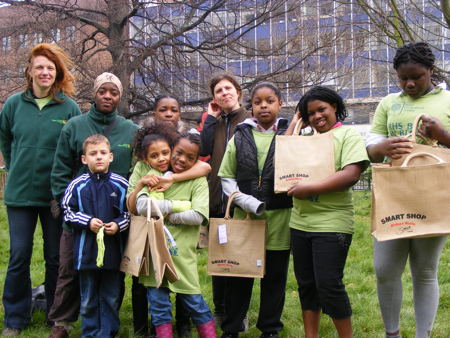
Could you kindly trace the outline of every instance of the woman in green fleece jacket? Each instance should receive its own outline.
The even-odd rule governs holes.
[[[33,238],[38,216],[42,227],[44,243],[45,275],[45,291],[47,299],[47,311],[52,304],[58,269],[59,240],[61,232],[60,219],[55,219],[51,213],[50,203],[53,198],[50,187],[50,174],[59,135],[65,123],[74,116],[81,114],[77,104],[70,98],[74,93],[74,78],[68,69],[72,67],[71,59],[57,45],[44,43],[34,47],[29,56],[29,63],[25,73],[27,84],[26,90],[13,95],[6,100],[0,115],[0,148],[3,154],[8,174],[4,195],[9,224],[10,244],[10,255],[3,295],[3,305],[5,310],[3,335],[8,336],[18,335],[30,323],[31,305],[31,292],[30,263],[33,245]]]

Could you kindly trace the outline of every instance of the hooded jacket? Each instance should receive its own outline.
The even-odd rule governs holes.
[[[6,101],[0,115],[0,146],[8,173],[7,181],[4,193],[4,201],[6,205],[20,207],[32,206],[47,207],[52,199],[50,183],[50,175],[58,140],[62,129],[69,119],[81,113],[75,101],[60,92],[56,96],[63,102],[58,102],[51,100],[40,110],[32,95],[31,90],[26,91],[12,95]]]

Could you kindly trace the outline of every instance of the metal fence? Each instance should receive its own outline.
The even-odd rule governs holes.
[[[368,168],[367,170],[362,173],[359,181],[353,186],[353,190],[361,190],[359,191],[367,190],[371,190],[372,182],[372,173],[371,168]]]

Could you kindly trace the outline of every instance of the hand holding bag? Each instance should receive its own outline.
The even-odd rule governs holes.
[[[332,132],[328,132],[320,134],[315,130],[313,135],[307,136],[299,135],[300,127],[303,121],[300,119],[297,123],[294,130],[293,135],[280,135],[276,136],[274,163],[275,161],[274,189],[275,193],[287,192],[291,187],[300,182],[313,182],[322,180],[330,176],[335,172],[334,156],[334,141]]]
[[[246,219],[232,219],[230,216],[230,207],[235,195],[241,193],[238,190],[230,195],[227,205],[226,213],[224,218],[210,218],[210,224],[208,254],[208,274],[218,276],[250,277],[261,278],[264,276],[265,268],[265,251],[266,221],[262,219],[251,219],[248,213]]]
[[[413,147],[411,151],[411,154],[424,152],[435,155],[445,162],[450,163],[450,149],[441,147],[438,146],[435,140],[431,140],[425,137],[419,136],[418,131],[420,122],[423,115],[418,115],[414,122],[412,132],[406,137],[411,140]],[[410,161],[410,165],[419,165],[430,164],[434,163],[434,159],[430,156],[419,156]],[[405,160],[408,155],[404,155],[399,159],[391,159],[392,166],[401,166]],[[418,136],[423,138],[428,144],[421,144],[417,142]]]
[[[450,185],[450,163],[446,163],[439,157],[432,153],[424,152],[419,152],[408,155],[401,166],[392,166],[388,164],[382,164],[374,165],[372,170],[373,176],[371,231],[373,236],[380,241],[403,238],[428,237],[450,234],[450,195],[447,190]],[[422,162],[434,161],[436,163],[411,166],[412,161],[420,157],[427,157]]]

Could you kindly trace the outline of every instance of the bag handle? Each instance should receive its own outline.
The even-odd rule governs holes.
[[[157,214],[157,215],[160,219],[164,219],[164,217],[156,201],[149,197],[147,199],[147,219],[149,223],[151,220],[151,206],[153,205]],[[170,242],[172,247],[176,247],[176,242],[173,236],[166,226],[164,225],[163,224],[163,229]]]
[[[409,140],[410,138],[412,143],[417,143],[417,137],[419,137],[423,139],[428,145],[436,145],[438,141],[429,138],[425,136],[418,133],[419,125],[421,120],[424,115],[423,114],[417,116],[414,121],[413,124],[412,132],[406,136]]]
[[[233,201],[235,196],[241,193],[237,190],[230,194],[228,200],[225,214],[224,218],[226,219],[230,219],[230,212],[232,201]]]
[[[230,213],[231,205],[236,195],[241,194],[241,192],[237,190],[238,191],[235,191],[229,195],[226,211],[224,218],[226,219],[230,219]],[[247,212],[245,219],[245,220],[249,220],[251,219],[250,215],[251,214]]]
[[[408,155],[402,164],[401,167],[407,167],[409,163],[410,160],[416,157],[424,156],[428,156],[433,158],[437,160],[439,165],[440,164],[445,163],[442,159],[434,154],[425,152],[419,152],[415,153]]]
[[[296,124],[294,128],[292,136],[293,135],[300,135],[301,128],[303,121],[300,117]],[[317,135],[318,133],[316,129],[310,126],[313,131],[313,135]]]

